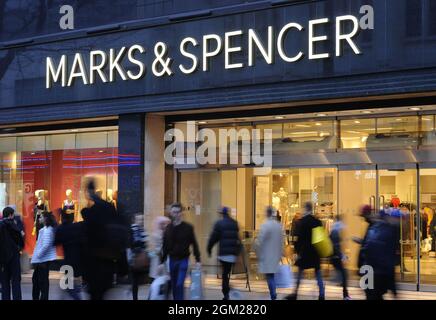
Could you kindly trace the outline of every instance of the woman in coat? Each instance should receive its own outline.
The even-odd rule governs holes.
[[[266,222],[261,226],[259,235],[256,240],[255,246],[256,245],[258,261],[258,271],[266,275],[267,282],[270,293],[271,300],[276,300],[277,296],[276,291],[276,285],[274,275],[278,270],[280,261],[282,257],[283,247],[283,237],[281,225],[274,216],[274,210],[271,206],[266,209]]]
[[[56,222],[52,213],[47,212],[43,212],[39,221],[44,227],[39,230],[38,238],[31,261],[34,268],[32,279],[33,286],[32,293],[33,300],[48,300],[49,296],[49,273],[50,263],[56,259],[56,247],[54,246]]]

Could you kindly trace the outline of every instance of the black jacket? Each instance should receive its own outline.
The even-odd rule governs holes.
[[[296,264],[299,268],[306,269],[314,268],[319,270],[320,266],[320,258],[315,248],[312,244],[312,229],[323,225],[322,224],[321,221],[313,216],[314,215],[309,214],[301,218],[298,223],[296,232],[297,240],[295,244],[295,249],[298,255],[298,260],[297,258]]]
[[[72,223],[62,224],[57,228],[55,236],[55,245],[62,245],[64,253],[64,264],[69,265],[73,267],[75,277],[82,276],[83,272],[83,268],[82,264],[84,252],[84,225],[82,221],[78,223]]]
[[[239,238],[239,228],[237,222],[233,219],[226,215],[223,218],[215,223],[214,227],[209,239],[207,249],[209,255],[211,255],[212,247],[219,241],[219,247],[218,256],[230,255],[238,256],[240,252],[241,248],[241,242]]]
[[[197,262],[200,262],[200,253],[197,241],[194,233],[194,229],[192,225],[186,222],[182,222],[178,225],[174,226],[174,224],[172,223],[168,225],[164,233],[163,241],[162,258],[162,262],[164,262],[168,256],[176,260],[181,260],[190,257],[190,246],[193,246],[194,255]]]
[[[6,263],[10,261],[14,257],[20,254],[20,252],[24,247],[24,240],[20,230],[15,220],[7,219],[2,219],[0,222],[0,262]]]

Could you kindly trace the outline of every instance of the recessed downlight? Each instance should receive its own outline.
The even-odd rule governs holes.
[[[282,116],[275,116],[274,118],[278,120],[284,119],[286,117]]]
[[[414,111],[419,111],[423,109],[419,107],[412,107],[410,108],[409,109],[409,110]]]

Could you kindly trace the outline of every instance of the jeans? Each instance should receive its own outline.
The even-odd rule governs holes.
[[[50,262],[45,262],[41,263],[34,264],[34,270],[32,278],[32,282],[33,286],[32,291],[32,296],[33,300],[48,300],[49,296],[49,268]]]
[[[1,276],[2,292],[2,300],[11,300],[11,287],[12,291],[13,300],[22,300],[21,285],[21,274],[20,255],[18,254],[13,257],[9,263],[3,265],[3,271]]]
[[[230,274],[232,269],[233,263],[222,261],[220,261],[222,265],[222,291],[225,300],[229,300],[230,284]]]
[[[321,269],[315,269],[318,287],[319,287],[319,297],[321,298],[325,298],[325,290],[323,281],[322,276]],[[297,296],[299,287],[300,285],[301,279],[303,275],[304,269],[300,268],[299,267],[298,271],[296,287],[295,292],[295,296]]]
[[[276,300],[277,298],[276,290],[276,286],[275,277],[274,279],[275,274],[273,273],[268,273],[267,275],[266,273],[266,278],[270,294],[271,300]]]
[[[345,298],[349,296],[347,286],[347,273],[344,267],[341,259],[336,257],[331,260],[332,264],[337,271],[340,272],[341,276],[342,285],[343,289],[343,297]]]
[[[188,258],[177,260],[170,258],[170,269],[171,285],[173,293],[174,300],[184,300],[184,284],[188,268],[189,259]]]

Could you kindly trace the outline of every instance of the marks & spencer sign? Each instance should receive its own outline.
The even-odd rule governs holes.
[[[47,56],[45,60],[45,72],[46,88],[75,86],[78,82],[86,86],[123,81],[137,81],[147,77],[164,78],[179,74],[188,77],[196,73],[210,73],[211,77],[218,67],[224,70],[254,68],[263,63],[263,68],[274,65],[278,62],[291,65],[299,63],[303,60],[341,59],[346,55],[358,56],[364,53],[357,41],[360,33],[374,28],[374,13],[371,6],[365,6],[355,15],[341,15],[332,19],[327,17],[310,20],[305,22],[287,21],[279,25],[267,25],[262,30],[258,28],[236,28],[219,33],[205,33],[201,35],[182,35],[180,41],[157,41],[150,43],[138,41],[132,45],[113,48],[97,49],[54,56]]]

